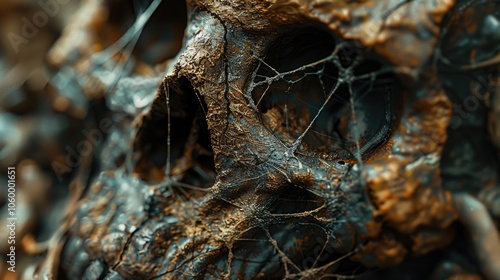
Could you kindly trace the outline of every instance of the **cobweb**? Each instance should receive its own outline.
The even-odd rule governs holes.
[[[364,159],[379,148],[390,135],[396,118],[399,92],[392,68],[365,57],[362,51],[355,49],[349,42],[338,43],[324,38],[320,42],[283,51],[289,55],[278,58],[271,49],[269,57],[253,57],[257,62],[247,94],[251,95],[253,103],[248,104],[257,112],[265,126],[288,151],[289,157],[312,156],[319,154],[334,154],[339,163],[359,167],[347,169],[360,174],[345,174],[359,179],[360,187],[364,184],[362,177]],[[338,241],[325,224],[345,222],[341,219],[332,220],[323,218],[322,214],[328,207],[321,194],[292,186],[277,196],[270,212],[249,203],[230,199],[225,202],[242,210],[250,218],[229,229],[230,235],[224,240],[227,253],[226,260],[216,264],[216,269],[209,273],[218,278],[232,277],[234,272],[251,279],[259,271],[275,275],[277,267],[283,269],[283,278],[315,277],[349,279],[364,271],[359,265],[343,264],[347,259],[356,253],[356,249],[344,254],[335,253],[333,246]],[[175,143],[183,142],[181,134],[173,130],[173,123],[187,120],[172,115],[187,112],[173,105],[173,86],[168,78],[162,82],[165,99],[166,119],[161,123],[166,124],[164,179],[152,186],[146,209],[153,209],[162,203],[157,197],[171,197],[184,208],[198,209],[199,199],[211,191],[207,184],[185,183],[182,176],[173,176],[174,165],[182,156],[173,156]],[[172,269],[159,273],[160,277],[178,271],[185,277],[200,276],[194,272],[190,273],[182,266],[204,260],[212,249],[188,250],[206,239],[214,238],[221,233],[197,231],[196,225],[194,233],[187,245],[178,243],[179,251],[186,251],[183,257],[185,261]],[[195,90],[186,94],[194,94],[199,105],[201,118],[206,118],[205,106]],[[289,61],[289,56],[313,52],[324,57],[299,57],[298,61]],[[303,248],[297,249],[299,241],[317,235],[321,236]],[[289,203],[300,203],[304,206],[291,211]],[[262,174],[250,179],[259,182],[259,177],[274,171],[268,170]],[[130,151],[126,162],[131,163],[133,155]],[[263,249],[257,253],[250,249],[256,247]],[[284,174],[276,164],[272,168]],[[133,167],[129,166],[127,172],[132,172]],[[326,36],[321,31],[317,36]],[[195,116],[193,124],[199,121]],[[322,221],[318,225],[313,220]],[[207,269],[196,268],[202,272]],[[194,132],[199,128],[193,126]],[[278,51],[282,51],[281,43]],[[242,272],[244,266],[247,272]]]
[[[291,50],[286,49],[286,44],[279,44],[279,52],[288,53],[283,57],[278,57],[270,50],[271,57],[253,57],[258,63],[251,80],[247,94],[251,95],[249,105],[260,115],[261,120],[268,130],[289,152],[289,157],[304,156],[315,156],[321,153],[336,154],[339,162],[357,165],[357,169],[350,168],[350,172],[356,172],[360,187],[365,185],[361,175],[363,168],[363,159],[382,145],[391,134],[397,114],[397,108],[401,92],[394,76],[394,69],[366,58],[361,50],[355,49],[352,44],[345,42],[334,45],[320,37],[320,44],[313,43],[312,46],[298,46],[294,43]],[[354,278],[364,270],[359,267],[346,265],[341,269],[341,263],[356,253],[357,249],[343,255],[336,255],[331,248],[334,243],[338,241],[326,227],[312,224],[309,218],[321,220],[319,213],[327,207],[320,193],[290,188],[283,192],[288,192],[289,197],[279,196],[276,201],[278,207],[271,213],[252,213],[251,215],[264,215],[261,219],[265,219],[280,224],[280,229],[273,228],[270,222],[257,222],[255,227],[239,234],[238,242],[266,243],[275,254],[271,259],[262,260],[262,262],[279,262],[284,270],[284,278],[288,279],[313,277],[347,279]],[[272,227],[275,235],[279,235],[288,230],[297,233],[292,239],[300,243],[301,231],[309,226],[318,227],[302,237],[324,235],[313,248],[305,249],[300,259],[283,236],[278,240],[271,232]],[[245,232],[250,230],[261,231],[249,236],[258,236],[258,239],[246,238]],[[286,203],[299,203],[304,207],[294,209],[287,208]],[[324,54],[326,49],[326,56],[319,58],[306,56],[309,53]],[[231,268],[231,259],[235,254],[231,249],[226,267]],[[342,219],[327,221],[331,223],[343,223]],[[256,260],[258,256],[248,257],[245,261]],[[350,271],[345,274],[331,273],[335,271]],[[310,43],[312,38],[300,38]],[[243,209],[251,205],[240,205]],[[319,152],[310,154],[311,149]],[[255,247],[266,248],[264,244]],[[235,245],[231,243],[229,247],[233,249]],[[298,225],[299,229],[291,229]]]
[[[338,43],[323,57],[310,61],[308,57],[301,59],[296,67],[288,68],[295,63],[287,61],[283,66],[274,56],[264,58],[253,56],[257,63],[247,94],[251,95],[253,102],[249,104],[259,115],[263,124],[289,152],[289,157],[312,156],[309,151],[316,149],[320,153],[336,154],[338,161],[356,167],[348,170],[359,174],[345,174],[359,179],[359,185],[363,187],[362,175],[364,158],[377,150],[390,135],[396,118],[400,92],[392,68],[365,57],[361,51],[354,49],[350,43]],[[232,277],[236,274],[250,279],[258,272],[275,276],[277,266],[283,270],[281,275],[286,279],[310,277],[349,279],[366,271],[360,266],[344,262],[358,250],[356,249],[344,254],[335,253],[334,247],[337,240],[328,227],[328,223],[339,224],[345,222],[342,218],[327,219],[321,214],[333,206],[327,206],[322,193],[291,186],[276,196],[270,211],[262,209],[267,205],[258,206],[238,199],[226,199],[226,203],[241,210],[247,218],[226,229],[229,236],[223,239],[227,254],[211,273],[216,278]],[[203,191],[200,187],[187,185],[171,179],[172,146],[177,134],[171,132],[171,89],[168,80],[164,84],[165,102],[167,110],[167,135],[166,185],[169,194],[175,194],[174,186],[181,190],[186,187]],[[245,181],[254,181],[257,189],[260,178],[274,171],[286,174],[279,166],[270,164],[270,169]],[[196,254],[193,248],[189,260],[204,259],[211,249],[204,249]],[[162,275],[181,271],[182,276],[191,277],[200,276],[196,273],[189,273],[181,266]],[[296,249],[301,239],[307,239],[319,235],[320,237],[301,248]],[[219,232],[200,232],[198,238],[214,238]],[[289,52],[293,55],[304,50],[304,46]],[[189,244],[194,247],[196,243],[196,235]],[[291,210],[290,203],[300,203]],[[205,106],[198,97],[200,108]],[[244,181],[234,181],[235,186]],[[192,199],[187,193],[184,198]],[[257,252],[250,248],[260,248]]]
[[[303,144],[326,151],[341,150],[349,157],[357,161],[361,166],[363,157],[387,138],[397,113],[395,106],[399,94],[395,77],[390,75],[394,72],[393,68],[365,60],[361,52],[348,43],[339,43],[328,56],[287,71],[280,71],[263,59],[255,57],[259,63],[249,88],[253,95],[255,102],[251,106],[260,114],[263,121],[274,135],[295,154]],[[301,52],[303,49],[291,51]]]
[[[29,41],[34,51],[14,58],[6,48],[0,55],[0,72],[5,74],[7,92],[5,111],[0,116],[1,143],[0,159],[18,162],[30,176],[19,176],[20,180],[34,182],[18,188],[19,195],[34,202],[21,226],[22,253],[18,255],[20,269],[49,249],[47,263],[68,278],[108,279],[121,273],[124,278],[176,277],[253,278],[355,278],[370,271],[350,258],[364,245],[355,244],[358,235],[347,228],[352,224],[366,226],[364,217],[386,226],[379,237],[383,238],[395,230],[389,217],[372,217],[364,186],[363,174],[380,175],[366,163],[391,147],[383,144],[391,137],[401,110],[407,115],[394,142],[391,153],[418,160],[400,168],[408,170],[424,163],[441,175],[432,184],[442,179],[444,189],[461,191],[462,185],[476,193],[498,178],[498,158],[490,147],[500,136],[486,135],[486,119],[498,127],[495,117],[486,114],[499,112],[497,85],[485,90],[480,99],[467,85],[486,85],[499,77],[490,69],[499,63],[498,1],[458,1],[454,12],[442,21],[432,64],[439,76],[432,82],[418,69],[410,80],[417,81],[408,91],[409,104],[401,104],[402,89],[395,76],[396,68],[388,66],[371,51],[341,40],[320,25],[280,26],[280,32],[265,34],[257,53],[247,53],[243,60],[252,64],[253,73],[241,73],[236,65],[231,64],[242,31],[216,14],[192,7],[189,33],[200,27],[224,52],[216,70],[203,78],[196,70],[189,78],[176,76],[181,65],[175,63],[186,25],[184,1],[138,0],[70,1],[73,8],[59,7],[64,18],[74,8],[79,16],[70,18],[71,26],[66,27],[54,17],[48,26]],[[463,124],[455,130],[453,120],[447,132],[446,147],[441,161],[439,153],[428,155],[407,139],[424,142],[422,125],[416,113],[432,119],[433,112],[415,105],[413,98],[431,98],[441,84],[453,104],[454,118]],[[224,153],[216,163],[207,121],[207,108],[203,98],[223,92],[202,92],[191,84],[194,74],[198,85],[208,83],[225,92],[227,112],[223,111],[219,120],[238,127],[238,142],[231,143],[231,135],[215,135],[223,142]],[[42,201],[49,183],[42,174],[57,182],[52,189],[67,189],[70,177],[75,176],[67,212],[59,205],[50,212],[66,213],[63,225],[48,242],[39,243],[60,219],[43,215],[53,200]],[[9,31],[22,16],[40,15],[36,0],[18,5],[2,4],[13,11],[4,29]],[[476,196],[498,216],[498,187]],[[389,170],[386,174],[399,177],[388,191],[396,194],[405,188],[406,173]],[[407,3],[408,12],[421,5],[416,1],[387,2],[394,5],[382,14],[383,20]],[[112,121],[115,127],[109,132],[93,130],[100,120]],[[239,119],[231,105],[253,110],[244,120]],[[46,55],[44,46],[46,42],[59,59],[41,62]],[[410,251],[407,235],[396,229],[396,239]],[[257,127],[262,139],[247,137],[240,131],[253,131]],[[247,75],[243,89],[231,80],[243,74]],[[397,156],[377,166],[390,167],[401,158]],[[313,175],[308,182],[299,176],[306,168]],[[68,154],[65,149],[83,146],[86,150]],[[424,261],[410,268],[414,273],[424,263],[432,263],[426,256]],[[368,25],[378,30],[377,18],[367,19]],[[477,30],[463,29],[464,23],[473,22]],[[418,36],[425,29],[401,30]],[[37,57],[36,68],[22,66]],[[212,33],[205,23],[217,25],[218,33]],[[454,176],[468,180],[459,182],[446,178]],[[459,111],[464,104],[467,111],[464,118]],[[268,141],[254,150],[251,144]],[[102,11],[107,9],[110,16],[104,20]],[[434,41],[433,37],[421,36],[421,40]],[[470,102],[482,103],[472,110]],[[404,53],[384,54],[393,58]],[[404,264],[390,271],[404,270]],[[74,164],[64,165],[74,156]],[[434,133],[430,126],[424,134]]]
[[[206,106],[196,90],[173,84],[168,77],[161,82],[159,76],[147,78],[133,75],[133,51],[148,19],[162,1],[152,1],[148,7],[141,8],[132,26],[118,42],[90,58],[90,73],[104,83],[106,92],[112,93],[107,97],[108,106],[114,111],[124,113],[133,120],[116,131],[106,150],[110,158],[103,157],[108,167],[130,176],[155,169],[164,173],[153,180],[145,180],[147,196],[144,208],[147,216],[128,238],[124,253],[133,238],[144,238],[138,233],[152,221],[165,214],[162,209],[175,205],[184,211],[186,228],[193,224],[194,231],[174,241],[171,247],[177,247],[178,259],[167,257],[168,269],[157,271],[158,278],[179,272],[186,277],[200,276],[202,272],[221,278],[241,275],[250,279],[260,272],[291,278],[311,277],[349,279],[365,271],[359,265],[345,264],[346,260],[356,253],[356,249],[340,254],[333,249],[338,241],[327,225],[344,223],[343,218],[325,219],[324,212],[334,207],[322,198],[322,193],[291,186],[278,194],[269,207],[273,210],[263,211],[266,205],[256,206],[251,202],[228,199],[225,203],[242,211],[249,220],[243,220],[228,229],[216,223],[217,230],[205,230],[197,223],[204,218],[191,214],[208,212],[199,205],[213,190],[211,186],[216,179],[213,164],[208,158],[214,154],[206,144]],[[364,51],[356,49],[350,42],[338,42],[325,32],[305,30],[285,39],[293,42],[279,42],[273,46],[266,57],[251,56],[257,64],[246,92],[252,101],[248,105],[255,110],[266,128],[288,151],[285,160],[302,156],[314,157],[320,154],[328,154],[343,165],[348,165],[346,176],[357,178],[362,187],[363,161],[387,140],[396,119],[399,93],[393,69],[365,56]],[[213,250],[208,243],[220,237],[222,230],[229,233],[222,239],[226,256],[211,268],[197,268],[197,262],[204,264]],[[161,114],[145,117],[141,114],[154,107],[151,88],[160,83],[160,90],[164,95]],[[260,184],[262,178],[275,171],[284,173],[281,166],[269,164],[270,168],[248,180]],[[116,62],[112,59],[119,51],[124,57],[123,62]],[[124,260],[121,254],[120,261],[111,269],[117,269]],[[302,249],[299,244],[314,237],[313,241],[304,243]],[[136,157],[138,152],[148,155],[141,158]],[[291,210],[290,205],[301,204]],[[144,178],[155,176],[144,173]],[[195,111],[194,117],[185,117]],[[136,141],[130,150],[131,140]],[[139,171],[140,164],[147,166]],[[161,164],[149,164],[157,160]],[[58,75],[66,73],[63,68]],[[198,272],[187,272],[194,268]],[[160,139],[155,144],[152,139]]]

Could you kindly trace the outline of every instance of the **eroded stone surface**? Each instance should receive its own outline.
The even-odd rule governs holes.
[[[457,191],[478,192],[477,186],[454,184],[460,178],[449,165],[467,162],[467,155],[493,148],[495,136],[484,148],[475,146],[469,152],[463,142],[449,136],[471,126],[485,129],[486,106],[467,112],[472,117],[462,119],[461,128],[453,128],[457,115],[457,100],[466,100],[468,91],[460,84],[472,84],[471,78],[449,76],[445,59],[454,59],[453,53],[444,55],[445,47],[454,42],[454,35],[443,35],[443,22],[459,29],[461,24],[448,19],[464,1],[416,1],[241,1],[188,1],[191,10],[183,48],[169,66],[166,76],[156,92],[154,101],[122,128],[116,130],[123,145],[106,147],[102,155],[106,162],[121,162],[114,171],[103,170],[68,216],[66,244],[61,257],[80,269],[72,270],[69,263],[61,262],[62,270],[75,279],[85,274],[131,279],[162,278],[317,278],[325,275],[350,274],[361,264],[363,269],[402,266],[410,259],[442,249],[454,240],[457,215],[452,194]],[[323,90],[319,103],[327,104],[334,92],[347,91],[359,80],[371,83],[382,76],[402,85],[387,88],[396,91],[384,107],[399,98],[395,112],[385,108],[379,112],[388,115],[388,127],[371,139],[358,137],[351,149],[331,145],[315,146],[308,140],[309,126],[323,112],[316,108],[299,111],[297,103],[281,109],[278,97],[270,108],[263,109],[253,95],[257,88],[259,69],[268,67],[268,86],[275,87],[288,76],[270,66],[268,51],[290,32],[300,31],[305,25],[332,38],[336,45],[323,62],[305,68],[321,71],[311,75],[333,75],[336,85]],[[498,158],[493,157],[469,168],[470,173],[482,169],[480,188],[498,188]],[[337,126],[350,137],[360,131],[348,126],[375,117],[356,115],[354,100]],[[365,73],[356,72],[356,64],[369,59],[376,61]],[[314,86],[305,83],[303,97],[314,96]],[[377,142],[365,153],[358,152],[372,140]],[[282,118],[289,113],[298,116],[289,123]],[[284,67],[296,58],[284,56],[287,61]],[[305,58],[299,64],[316,63]],[[496,115],[496,104],[489,113]],[[493,134],[496,117],[492,117]],[[285,44],[283,53],[290,51]]]

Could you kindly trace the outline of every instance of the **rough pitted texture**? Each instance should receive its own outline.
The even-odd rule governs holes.
[[[499,187],[498,126],[498,84],[489,86],[484,98],[476,97],[477,106],[470,106],[475,86],[484,81],[499,81],[496,59],[500,37],[493,19],[500,20],[499,4],[491,0],[475,6],[466,1],[253,1],[192,1],[187,2],[190,11],[182,49],[172,60],[141,76],[139,65],[116,89],[102,92],[115,113],[117,124],[97,157],[103,163],[87,185],[72,200],[61,229],[59,246],[53,246],[36,274],[66,279],[143,279],[214,278],[244,279],[263,278],[312,279],[362,276],[366,279],[401,279],[407,272],[419,279],[444,279],[458,275],[496,276],[469,251],[472,242],[462,227],[470,228],[457,209],[454,196],[465,193],[480,198],[492,214],[481,218],[498,220]],[[131,107],[123,102],[145,92],[144,105]],[[478,39],[482,31],[492,35],[489,45]],[[142,77],[141,90],[126,88]],[[468,11],[480,11],[494,17],[487,20]],[[467,34],[461,33],[466,23],[456,17],[464,17],[475,25],[467,25]]]

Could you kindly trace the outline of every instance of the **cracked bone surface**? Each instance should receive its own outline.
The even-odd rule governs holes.
[[[0,70],[22,77],[0,82],[0,88],[7,88],[0,122],[9,134],[37,140],[6,142],[2,166],[17,165],[29,175],[20,189],[31,207],[22,232],[24,277],[63,279],[281,279],[495,279],[498,275],[495,266],[500,254],[487,246],[498,247],[500,189],[499,110],[500,1],[413,0],[353,1],[238,1],[188,0],[162,1],[82,0],[59,8],[61,13],[21,50],[22,56],[11,53],[8,39],[0,49]],[[34,18],[36,3],[0,4],[0,13]],[[67,190],[52,204],[28,193],[41,185],[45,193]],[[22,34],[23,26],[16,26],[16,16],[5,17],[5,30]],[[57,223],[45,223],[36,209],[45,209]],[[39,55],[29,45],[45,47]],[[34,63],[39,71],[27,71]]]

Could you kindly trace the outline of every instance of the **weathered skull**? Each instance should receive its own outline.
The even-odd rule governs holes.
[[[36,273],[74,279],[228,278],[354,278],[358,276],[402,279],[407,272],[420,278],[444,279],[453,275],[480,274],[490,279],[499,279],[500,251],[484,250],[485,244],[498,250],[500,241],[490,216],[499,218],[498,115],[498,55],[500,43],[500,5],[494,1],[475,2],[446,0],[382,1],[231,1],[193,0],[188,2],[189,17],[182,50],[168,65],[165,77],[155,92],[148,90],[142,112],[136,103],[128,112],[120,101],[141,92],[123,81],[108,98],[113,108],[130,113],[110,135],[102,151],[100,173],[86,189],[83,178],[75,181],[82,191],[76,194],[60,234],[64,245],[52,248],[50,261]],[[491,213],[476,205],[476,197],[483,201]],[[472,240],[462,229],[471,230]],[[463,209],[474,209],[475,217]],[[486,229],[474,227],[480,221]]]

